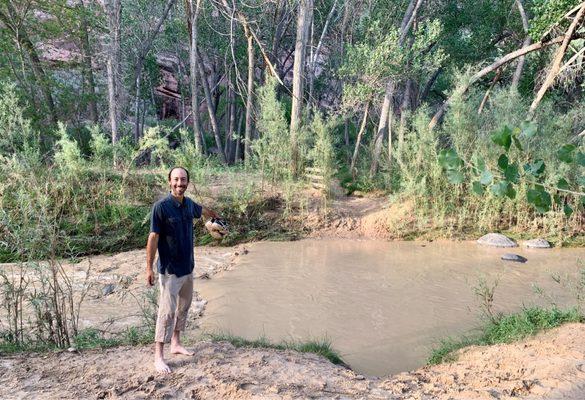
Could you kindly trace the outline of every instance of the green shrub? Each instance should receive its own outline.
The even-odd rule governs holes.
[[[432,350],[431,355],[428,360],[428,364],[438,364],[444,362],[450,362],[456,359],[455,352],[465,347],[475,345],[491,345],[503,343],[509,343],[524,339],[545,330],[557,327],[563,324],[573,322],[583,322],[584,318],[577,309],[561,310],[555,307],[549,309],[535,307],[525,309],[518,313],[502,316],[498,320],[492,321],[488,321],[480,330],[480,334],[465,336],[460,339],[449,338],[442,341],[438,347]]]
[[[258,101],[260,109],[257,124],[260,135],[258,139],[254,141],[252,148],[258,161],[262,173],[270,177],[271,181],[276,181],[280,179],[290,179],[292,174],[290,163],[292,155],[290,147],[290,138],[288,126],[285,116],[285,111],[283,106],[277,98],[276,93],[276,80],[273,78],[268,78],[264,86],[258,88]]]

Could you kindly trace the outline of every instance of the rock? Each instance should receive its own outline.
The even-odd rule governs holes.
[[[552,247],[550,243],[546,240],[541,238],[537,238],[537,239],[528,240],[523,242],[524,246],[528,247],[529,248],[550,248]]]
[[[517,243],[512,240],[504,235],[497,233],[490,233],[483,236],[477,240],[477,243],[483,245],[497,247],[518,247]]]
[[[77,349],[74,347],[70,347],[66,350],[71,353],[77,352]]]
[[[511,253],[507,253],[503,255],[502,255],[501,259],[505,261],[509,261],[516,262],[524,263],[528,260],[524,257],[516,254]]]
[[[116,287],[116,285],[114,284],[106,284],[102,289],[102,294],[104,297],[109,295],[113,293],[115,291]]]
[[[208,301],[204,300],[195,300],[192,305],[192,309],[191,313],[196,316],[200,316],[203,312]]]

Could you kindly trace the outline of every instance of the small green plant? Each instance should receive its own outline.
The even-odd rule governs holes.
[[[78,145],[76,141],[70,138],[69,138],[65,124],[59,123],[58,133],[59,139],[56,144],[57,148],[54,155],[54,161],[58,169],[66,173],[79,172],[85,167],[85,163]]]
[[[495,291],[498,285],[498,280],[496,280],[490,284],[485,278],[481,278],[478,283],[478,285],[473,288],[474,293],[479,300],[480,304],[479,305],[482,316],[492,323],[497,323],[501,317],[501,315],[496,313],[494,309],[494,299]]]
[[[114,146],[111,142],[111,139],[102,133],[98,125],[92,125],[89,129],[91,137],[90,141],[91,161],[95,164],[104,167],[113,165]]]
[[[311,340],[302,342],[298,341],[285,341],[278,343],[271,343],[266,337],[262,336],[254,340],[249,340],[242,337],[233,335],[228,333],[212,333],[205,335],[211,340],[215,342],[227,341],[236,347],[255,348],[271,348],[281,350],[291,350],[303,353],[312,353],[320,355],[326,358],[334,364],[344,364],[340,355],[333,349],[330,341],[326,339],[316,340]]]

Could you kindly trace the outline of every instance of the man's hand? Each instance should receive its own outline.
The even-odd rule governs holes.
[[[147,253],[146,258],[146,279],[147,285],[152,286],[154,285],[154,280],[153,265],[155,256],[157,251],[159,234],[151,232],[148,237],[146,253]]]
[[[153,286],[154,284],[154,274],[152,268],[148,268],[146,273],[146,277],[147,285],[149,286]]]

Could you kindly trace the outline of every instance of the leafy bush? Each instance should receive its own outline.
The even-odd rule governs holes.
[[[428,113],[423,109],[413,117],[411,130],[406,137],[402,160],[399,164],[399,199],[412,198],[420,221],[428,221],[445,232],[457,232],[464,235],[472,231],[476,234],[492,230],[514,230],[520,235],[539,233],[547,234],[561,242],[578,234],[582,227],[580,199],[566,192],[550,192],[550,200],[541,188],[577,189],[585,168],[578,165],[582,158],[583,147],[574,142],[574,131],[585,112],[585,107],[581,106],[567,111],[553,109],[551,103],[542,103],[543,110],[531,124],[523,123],[527,104],[516,94],[503,90],[492,92],[490,105],[479,116],[475,107],[479,102],[481,93],[472,93],[469,100],[455,99],[442,129],[428,131]],[[543,171],[539,171],[542,165],[547,165]]]

